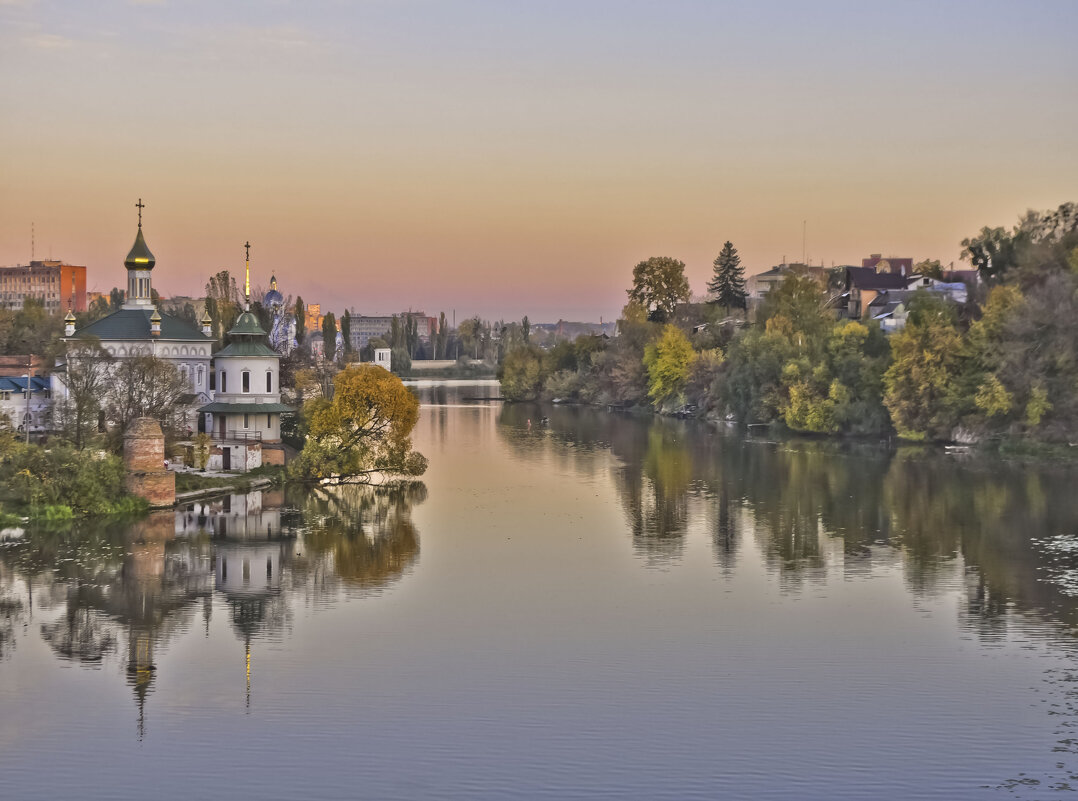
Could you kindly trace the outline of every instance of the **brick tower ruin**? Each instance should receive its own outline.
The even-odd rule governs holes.
[[[158,422],[152,418],[142,417],[133,421],[124,435],[125,488],[131,493],[147,500],[152,507],[169,507],[175,505],[175,474],[164,468],[165,451],[164,446],[164,435]]]

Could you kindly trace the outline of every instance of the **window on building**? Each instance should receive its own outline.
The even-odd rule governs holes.
[[[222,393],[227,392],[227,387],[226,374],[223,369],[220,374],[220,390]]]
[[[250,427],[249,424],[249,415],[250,414],[246,413],[243,416],[243,425],[244,429],[248,429]]]
[[[202,387],[203,381],[203,377],[204,375],[203,368],[201,365],[197,367],[196,375],[197,373],[197,381],[196,386]]]
[[[267,414],[267,420],[266,425],[268,430],[272,430],[272,416],[269,414]]]
[[[241,374],[241,387],[243,393],[250,393],[250,372],[245,370]]]
[[[272,392],[272,371],[267,370],[266,375],[266,393]]]

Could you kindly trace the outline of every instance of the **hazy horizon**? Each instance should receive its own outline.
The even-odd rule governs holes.
[[[89,266],[89,286],[104,291],[123,282],[122,261],[136,233],[135,200],[143,198],[146,240],[157,257],[154,284],[165,295],[200,295],[209,274],[226,268],[243,277],[243,242],[252,242],[252,284],[266,286],[275,273],[283,291],[337,312],[383,313],[408,309],[537,321],[614,319],[624,302],[634,263],[661,254],[685,260],[694,293],[701,293],[723,241],[732,240],[749,275],[802,256],[802,224],[807,220],[806,255],[812,263],[858,263],[872,252],[959,263],[959,241],[987,225],[1012,226],[1022,213],[1078,199],[1073,33],[1078,27],[1078,3],[861,3],[551,3],[526,5],[492,2],[234,3],[111,2],[92,9],[75,2],[0,0],[0,98],[10,123],[1,129],[0,265],[29,262],[31,223],[36,231],[36,255]]]

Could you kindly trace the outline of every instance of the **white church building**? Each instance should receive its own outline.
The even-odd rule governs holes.
[[[76,329],[75,318],[70,312],[65,320],[66,326],[63,341],[71,345],[93,336],[115,358],[122,359],[140,356],[153,356],[173,363],[188,382],[190,393],[184,401],[191,411],[190,425],[195,425],[194,409],[214,399],[210,379],[212,350],[215,340],[210,334],[209,319],[204,317],[202,330],[181,319],[159,312],[152,298],[152,275],[156,261],[145,240],[142,228],[140,199],[139,206],[139,225],[135,241],[124,263],[127,274],[125,301],[121,309],[80,329]]]
[[[197,427],[211,436],[212,445],[207,466],[209,470],[251,470],[265,463],[284,464],[284,451],[281,443],[281,413],[293,411],[282,403],[279,382],[279,354],[266,345],[267,334],[249,308],[250,287],[249,255],[245,287],[248,304],[227,334],[229,344],[214,354],[216,340],[211,334],[211,320],[204,313],[201,330],[181,319],[162,313],[155,306],[152,293],[152,272],[156,263],[142,232],[141,199],[139,203],[139,226],[134,244],[124,262],[127,274],[125,304],[119,310],[76,331],[74,315],[67,314],[64,341],[70,345],[93,336],[116,359],[150,355],[172,362],[187,380],[190,392],[180,400],[192,434]]]

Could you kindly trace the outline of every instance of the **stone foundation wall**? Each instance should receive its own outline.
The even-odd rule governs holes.
[[[154,472],[128,472],[125,477],[125,487],[129,493],[144,498],[154,507],[168,507],[175,504],[175,474],[169,471],[162,470]]]

